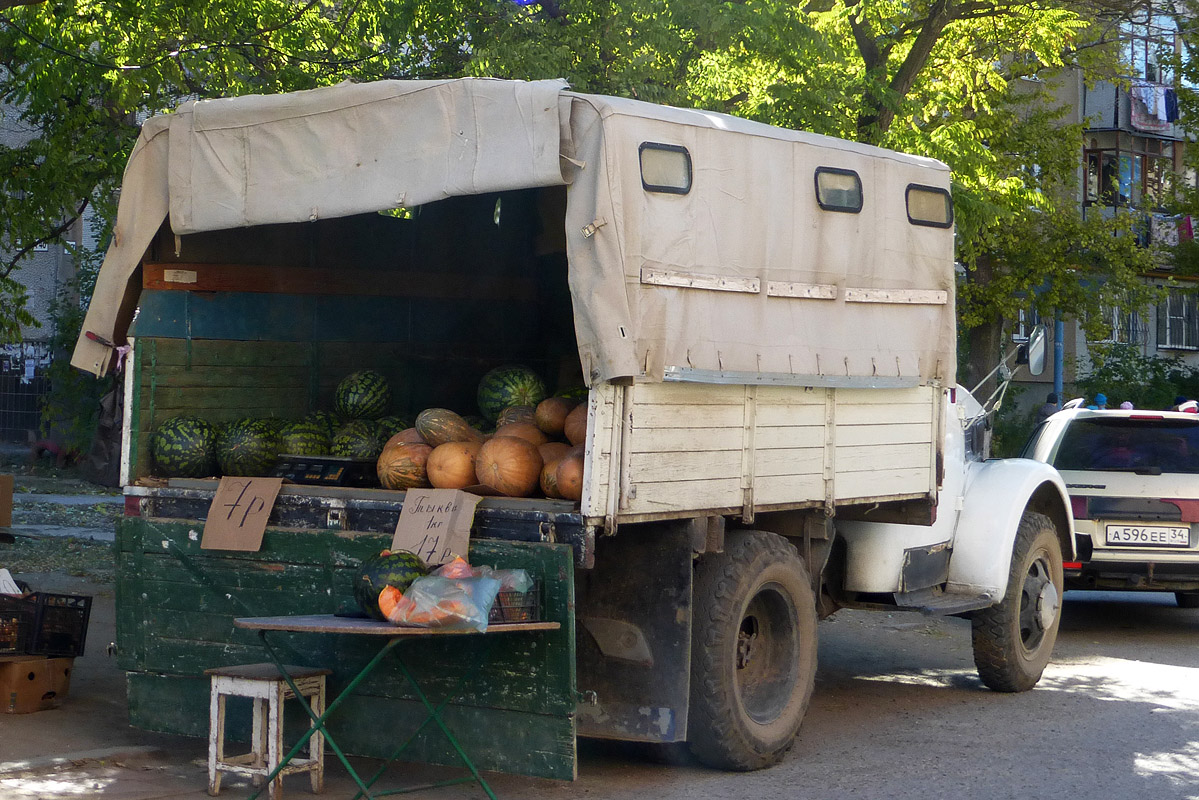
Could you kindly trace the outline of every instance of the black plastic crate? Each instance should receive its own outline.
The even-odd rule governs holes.
[[[14,595],[0,594],[0,655],[25,654],[29,632],[32,628],[34,607],[26,602],[23,595]]]
[[[488,621],[492,623],[530,622],[541,621],[540,594],[540,584],[535,579],[533,585],[527,592],[507,591],[499,592],[491,608]]]
[[[26,652],[31,655],[70,657],[83,655],[84,650],[92,600],[90,596],[65,595],[42,592],[35,592],[26,596],[26,600],[33,608],[33,623],[27,636]]]

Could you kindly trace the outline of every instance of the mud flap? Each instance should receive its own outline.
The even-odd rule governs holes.
[[[692,584],[692,548],[686,523],[622,527],[619,535],[597,541],[595,569],[576,573],[578,687],[584,699],[577,710],[578,735],[630,741],[673,742],[686,740],[690,668]]]

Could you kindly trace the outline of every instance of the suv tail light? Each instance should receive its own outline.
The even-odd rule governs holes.
[[[1088,498],[1084,496],[1071,496],[1071,500],[1072,512],[1075,519],[1088,519]]]

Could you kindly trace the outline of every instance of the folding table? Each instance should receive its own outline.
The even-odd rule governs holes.
[[[359,789],[358,797],[370,798],[468,782],[477,782],[492,800],[497,798],[439,714],[453,698],[453,694],[434,706],[427,698],[397,650],[394,655],[397,666],[426,710],[428,716],[409,737],[397,747],[376,773],[364,782],[325,727],[326,720],[387,655],[403,642],[442,636],[491,636],[495,634],[555,630],[561,626],[558,622],[491,623],[485,632],[440,629],[399,627],[370,619],[341,617],[330,615],[290,616],[236,618],[233,624],[239,628],[257,630],[268,655],[277,666],[313,723],[266,780],[265,787],[283,770],[314,733],[321,732],[330,748],[345,767]],[[386,640],[379,651],[326,707],[324,713],[317,715],[296,689],[293,680],[267,637],[268,632],[279,632],[370,636]],[[395,760],[429,722],[433,722],[446,737],[471,776],[427,784],[371,793],[370,788],[391,762]],[[487,657],[484,651],[471,671],[463,676],[463,682],[476,674]],[[254,800],[263,789],[259,789],[249,799]]]

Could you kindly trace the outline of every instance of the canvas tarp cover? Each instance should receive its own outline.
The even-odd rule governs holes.
[[[466,194],[569,183],[566,230],[576,331],[584,373],[591,382],[621,377],[661,380],[672,367],[737,382],[757,373],[827,385],[953,382],[952,230],[910,225],[902,196],[908,183],[949,187],[948,170],[937,162],[713,114],[568,92],[561,81],[525,82],[469,79],[443,82],[389,82],[340,86],[294,94],[193,103],[147,123],[126,171],[116,229],[83,329],[120,343],[136,292],[136,267],[169,210],[173,231],[180,233],[343,216]],[[641,182],[638,147],[647,141],[687,147],[695,170],[691,191],[684,195],[646,191]],[[852,169],[861,174],[866,201],[860,214],[821,212],[814,199],[813,170],[820,165]],[[847,303],[846,289],[939,292],[946,298],[934,303]],[[111,350],[81,336],[72,364],[99,375],[110,367]],[[738,292],[662,284],[651,276],[725,278],[739,284]],[[829,297],[799,297],[770,292],[776,287],[816,286]]]

